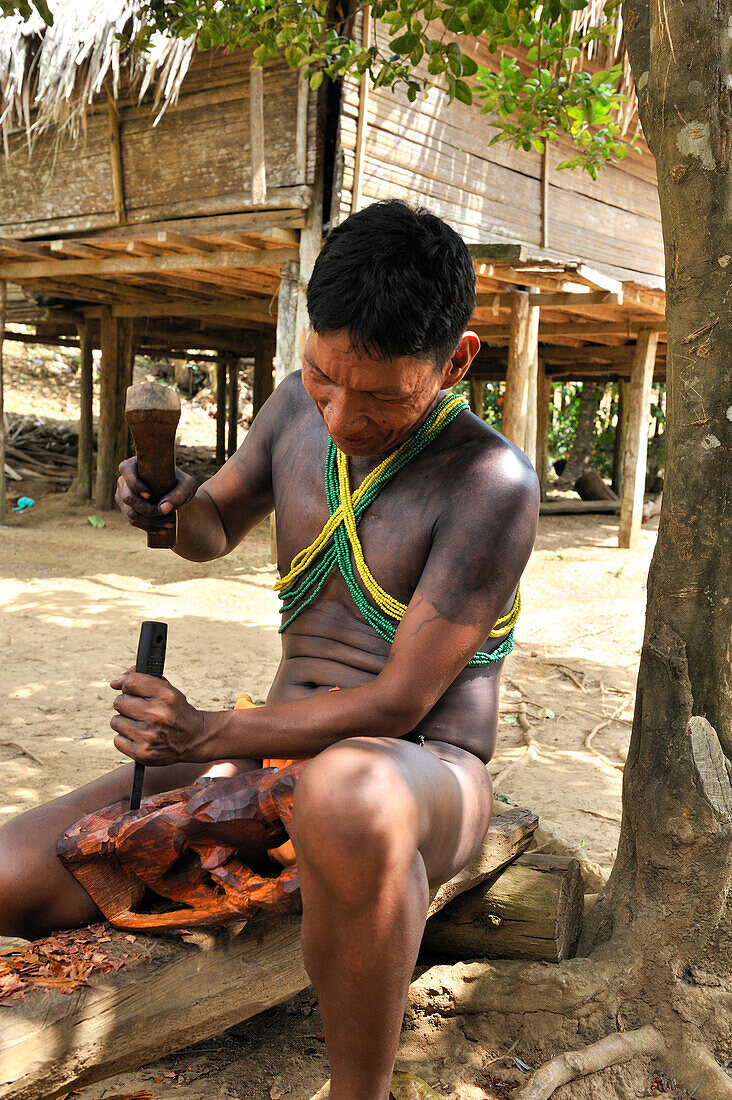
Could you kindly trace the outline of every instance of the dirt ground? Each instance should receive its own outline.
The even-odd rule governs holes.
[[[259,528],[236,553],[216,563],[194,564],[146,547],[142,534],[127,527],[118,513],[105,513],[103,529],[89,525],[90,504],[35,490],[36,507],[11,517],[0,533],[0,647],[0,756],[4,777],[0,823],[121,763],[112,743],[110,679],[133,662],[141,619],[162,619],[170,623],[166,674],[199,708],[224,710],[243,690],[262,700],[277,668],[279,645],[268,527]],[[497,753],[490,766],[498,792],[541,815],[539,843],[545,851],[575,852],[584,862],[588,892],[596,889],[612,865],[619,833],[622,766],[627,751],[644,617],[646,577],[658,520],[644,527],[637,552],[617,549],[617,518],[602,516],[542,517],[537,545],[522,583],[523,606],[515,652],[506,662],[502,690],[502,717]],[[310,1099],[329,1077],[315,995],[307,992],[294,1001],[177,1055],[80,1091],[80,1100],[134,1093],[159,1099],[173,1092],[186,1100]],[[504,1020],[470,1016],[465,1018],[411,1017],[405,1027],[398,1066],[418,1073],[443,1095],[468,1100],[500,1096],[488,1074],[517,1080],[512,1058],[490,1064],[507,1050]],[[67,420],[75,416],[75,380],[63,363],[44,358],[38,364],[11,360],[6,409]],[[184,414],[182,442],[214,444],[215,424],[200,406]],[[528,755],[516,711],[523,699],[538,747]],[[560,1088],[556,1100],[601,1094]],[[628,1079],[625,1089],[608,1095],[643,1096]],[[532,1029],[550,1035],[553,1024],[549,1017]],[[601,723],[590,750],[584,738]],[[499,773],[521,758],[503,780]],[[530,1050],[514,1052],[530,1062]]]

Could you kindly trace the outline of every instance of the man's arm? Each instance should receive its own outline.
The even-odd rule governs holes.
[[[165,764],[181,760],[198,762],[230,757],[309,756],[346,737],[382,735],[399,737],[416,727],[474,655],[510,602],[533,545],[537,525],[539,493],[536,476],[526,457],[504,443],[460,473],[452,498],[434,532],[432,548],[415,592],[398,630],[386,665],[374,680],[360,686],[254,709],[208,713],[197,712],[173,686],[132,672],[112,683],[124,693],[115,700],[115,744],[120,751],[145,764]]]
[[[156,504],[149,503],[149,490],[138,478],[136,458],[121,463],[116,500],[121,511],[132,525],[148,531],[169,525],[171,512],[177,512],[177,536],[174,553],[189,560],[204,561],[223,556],[234,548],[274,507],[271,452],[273,440],[288,416],[292,417],[291,392],[295,383],[290,377],[281,384],[259,412],[238,451],[215,475],[197,488],[193,478],[177,468],[176,487]]]

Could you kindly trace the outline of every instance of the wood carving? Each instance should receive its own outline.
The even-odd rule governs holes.
[[[145,931],[216,926],[233,919],[248,918],[261,909],[277,913],[296,913],[301,910],[297,866],[268,868],[267,851],[286,843],[293,812],[294,788],[306,762],[300,762],[283,769],[266,768],[225,779],[203,778],[192,786],[145,798],[139,809],[128,813],[122,801],[83,817],[61,836],[57,853],[66,867],[81,883],[107,919],[121,929]]]

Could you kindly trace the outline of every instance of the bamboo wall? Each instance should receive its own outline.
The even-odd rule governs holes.
[[[421,203],[444,218],[470,242],[521,241],[540,254],[542,241],[542,154],[526,153],[503,143],[488,146],[496,131],[475,105],[448,104],[445,96],[433,90],[428,97],[409,104],[404,90],[368,88],[361,205],[393,196]],[[568,142],[550,143],[546,215],[548,219],[547,254],[562,259],[579,259],[623,280],[658,283],[664,272],[663,249],[654,160],[641,140],[642,155],[631,153],[619,166],[606,169],[595,182],[584,171],[556,170],[556,165],[573,154]],[[360,87],[355,79],[344,80],[337,154],[337,185],[332,214],[337,223],[351,212]],[[476,52],[474,58],[485,65],[487,59]]]
[[[169,106],[156,126],[149,96],[140,106],[130,95],[118,103],[121,154],[127,222],[131,224],[161,219],[246,211],[252,207],[249,99],[249,54],[212,51],[195,56],[176,104]],[[88,112],[84,133],[74,145],[64,134],[49,130],[35,138],[30,158],[25,132],[11,136],[10,157],[0,156],[0,236],[33,237],[99,229],[117,224],[114,194],[108,106],[104,97]],[[305,162],[298,164],[296,156],[297,77],[282,61],[268,65],[264,74],[264,114],[267,205],[305,206],[302,185],[313,182],[315,167],[315,109],[311,95]]]

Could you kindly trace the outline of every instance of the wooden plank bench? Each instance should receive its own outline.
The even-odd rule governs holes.
[[[211,1036],[290,998],[310,984],[300,952],[299,918],[253,919],[240,931],[233,927],[215,936],[195,936],[196,943],[183,942],[179,936],[137,936],[132,944],[124,933],[110,928],[102,950],[113,961],[134,954],[115,972],[89,974],[89,985],[65,995],[56,990],[29,989],[23,997],[0,1008],[0,1100],[50,1100],[72,1089],[144,1063]],[[433,915],[459,895],[498,873],[528,848],[539,818],[528,810],[513,807],[494,818],[481,849],[465,869],[435,892],[428,915]]]

